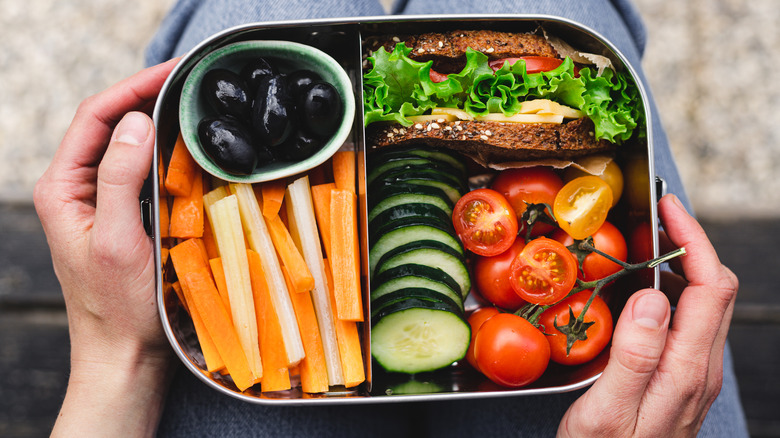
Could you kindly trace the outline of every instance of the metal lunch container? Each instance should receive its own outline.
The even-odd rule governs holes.
[[[647,95],[634,69],[612,44],[596,32],[570,20],[552,16],[528,15],[444,15],[440,16],[394,16],[254,23],[227,29],[206,39],[184,56],[165,82],[155,106],[154,118],[157,134],[153,169],[160,169],[169,157],[179,130],[178,107],[183,82],[194,65],[211,51],[230,43],[247,40],[286,40],[311,45],[329,54],[345,69],[353,83],[356,100],[356,116],[348,146],[365,152],[362,98],[362,42],[366,36],[419,33],[419,28],[429,32],[481,28],[517,32],[535,31],[539,26],[581,50],[608,56],[617,68],[629,72],[637,84],[644,108],[649,108]],[[160,196],[161,175],[153,170],[154,181],[148,198],[142,201],[150,235],[155,241],[157,299],[164,330],[174,350],[185,366],[203,382],[217,391],[251,403],[309,405],[327,403],[379,403],[552,394],[576,390],[590,385],[599,377],[607,362],[609,346],[594,360],[581,366],[567,367],[552,364],[541,378],[529,386],[518,389],[504,388],[494,384],[464,362],[436,372],[413,376],[386,373],[379,367],[372,367],[370,349],[370,321],[363,322],[361,332],[366,370],[366,381],[355,389],[333,388],[326,394],[304,394],[294,380],[292,390],[266,393],[259,392],[259,384],[240,393],[229,377],[207,371],[191,320],[171,292],[167,282],[172,270],[171,263],[161,264],[163,250],[174,246],[170,239],[160,237],[159,204],[168,200]],[[652,150],[653,140],[651,115],[645,111],[647,134],[643,141],[619,152],[619,160],[639,160],[641,164],[640,178],[633,181],[645,193],[649,193],[646,212],[625,214],[623,228],[637,221],[649,222],[652,227],[654,257],[658,256],[657,215],[655,200],[661,187],[656,187]],[[616,298],[618,314],[629,291],[651,286],[658,287],[659,273],[656,267],[651,278],[633,278]],[[368,278],[364,276],[362,284],[367,307]],[[361,244],[361,260],[367,262],[367,248]],[[364,201],[359,214],[366,216]]]

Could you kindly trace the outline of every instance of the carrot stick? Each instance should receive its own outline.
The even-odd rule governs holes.
[[[209,223],[204,223],[204,230],[202,238],[208,258],[211,259],[219,257],[219,253],[218,248],[216,242],[214,238],[213,229]]]
[[[214,258],[209,260],[209,264],[215,281],[216,286],[222,300],[223,304],[229,315],[232,315],[231,311],[229,295],[226,282],[224,268],[222,264],[221,258]]]
[[[187,289],[188,285],[182,280],[187,273],[209,268],[208,262],[204,259],[199,239],[188,239],[170,249],[170,257],[180,281],[174,284],[174,290],[178,293],[177,287],[181,289],[180,298],[189,312],[205,359],[208,371],[214,372],[224,367],[224,363],[211,337],[203,324],[202,316],[192,305],[191,291]]]
[[[168,193],[174,196],[188,196],[195,185],[195,174],[198,167],[188,151],[180,132],[174,146],[165,181],[165,187]]]
[[[316,185],[311,187],[311,195],[320,236],[327,257],[331,257],[330,238],[330,224],[331,218],[330,213],[331,195],[331,191],[336,188],[335,182]]]
[[[183,307],[187,312],[188,313],[190,313],[190,311],[183,292],[182,287],[179,281],[176,281],[171,285],[180,302]]]
[[[331,223],[330,236],[331,246],[330,259],[333,278],[332,286],[335,299],[337,319],[351,321],[363,321],[363,316],[360,280],[360,272],[357,219],[357,201],[355,193],[344,189],[336,189],[331,192],[330,224]]]
[[[338,320],[335,323],[338,343],[344,377],[344,385],[349,388],[359,385],[365,380],[365,375],[362,351],[358,330],[357,323],[352,321]],[[325,262],[326,277],[332,285],[333,278],[329,263]],[[335,307],[335,297],[331,294],[331,303]]]
[[[357,176],[358,202],[360,226],[360,242],[361,248],[368,248],[367,218],[366,187],[365,153],[362,150],[357,153]],[[369,268],[368,251],[361,251],[361,274],[367,277]]]
[[[348,190],[355,194],[356,190],[356,156],[354,151],[337,151],[332,158],[332,164],[334,180],[337,188],[339,189]]]
[[[283,265],[286,266],[291,276],[291,282],[293,286],[292,291],[300,293],[309,291],[314,288],[314,279],[302,255],[296,246],[288,230],[284,225],[278,215],[274,215],[267,220],[267,227],[274,245]]]
[[[292,301],[305,352],[305,356],[298,365],[302,390],[306,393],[315,393],[326,392],[329,387],[325,356],[318,326],[317,319],[311,297],[309,293],[302,293],[298,294],[291,294]],[[286,268],[282,266],[285,279],[289,284],[289,274]]]
[[[261,183],[262,203],[262,213],[264,217],[269,218],[277,215],[281,208],[286,188],[286,181],[282,179]]]
[[[186,289],[190,290],[190,297],[195,307],[202,318],[204,324],[215,343],[216,347],[224,361],[227,369],[239,390],[244,391],[255,383],[256,377],[251,370],[237,334],[229,319],[210,274],[206,268],[191,272],[185,273],[183,281]]]
[[[251,250],[247,250],[254,301],[259,336],[260,352],[264,367],[264,373],[261,380],[261,390],[265,392],[285,390],[292,388],[288,371],[287,355],[281,327],[278,318],[274,309],[270,291],[268,287],[259,254]]]
[[[195,173],[195,180],[188,195],[175,196],[171,210],[170,229],[169,233],[170,237],[183,238],[202,237],[204,230],[204,209],[202,183],[202,172],[198,169]]]
[[[169,237],[170,217],[170,212],[167,197],[160,197],[159,204],[160,236],[161,238],[165,238]]]

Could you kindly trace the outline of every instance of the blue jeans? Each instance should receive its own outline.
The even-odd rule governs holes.
[[[519,397],[426,403],[300,407],[258,406],[217,394],[182,368],[174,381],[159,432],[161,436],[339,436],[390,436],[394,437],[423,436],[554,436],[561,418],[568,407],[584,390],[563,394],[538,397]],[[385,11],[378,1],[370,0],[179,0],[165,20],[147,50],[147,64],[151,65],[185,53],[203,39],[226,28],[252,22],[304,19],[385,15]],[[641,80],[646,84],[640,63],[646,36],[640,16],[628,0],[595,0],[591,1],[539,0],[516,1],[498,0],[398,0],[393,12],[399,14],[524,13],[563,16],[594,29],[615,45],[638,71]],[[727,345],[724,357],[724,379],[721,393],[711,408],[700,432],[699,437],[747,437],[747,431],[733,370],[730,350]],[[653,123],[655,166],[656,174],[666,179],[669,193],[675,193],[692,212],[681,181],[653,99],[650,95],[650,107]]]

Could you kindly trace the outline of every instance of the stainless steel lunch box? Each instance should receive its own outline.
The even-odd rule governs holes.
[[[361,42],[365,36],[415,33],[422,29],[428,32],[473,28],[485,28],[518,32],[533,31],[540,26],[582,50],[608,56],[617,68],[626,70],[635,78],[645,108],[649,108],[646,92],[634,69],[616,47],[596,32],[568,19],[552,16],[530,15],[444,15],[440,16],[391,16],[280,22],[251,23],[225,30],[205,40],[185,55],[166,80],[156,103],[154,118],[157,134],[153,169],[157,169],[169,157],[178,132],[178,106],[182,85],[188,73],[199,60],[214,49],[234,42],[246,40],[289,40],[314,46],[334,57],[348,73],[353,83],[357,107],[351,142],[358,151],[365,150],[362,112],[362,57]],[[565,367],[551,364],[544,376],[530,386],[518,389],[509,389],[495,385],[464,362],[438,372],[414,376],[390,374],[371,366],[369,321],[363,323],[362,338],[366,368],[366,381],[354,390],[332,388],[331,392],[320,394],[304,394],[297,388],[280,392],[262,393],[252,388],[240,393],[229,378],[205,371],[205,364],[191,321],[165,285],[171,266],[160,262],[163,249],[172,246],[171,240],[160,238],[159,216],[160,194],[160,174],[153,170],[154,182],[149,198],[145,200],[150,235],[155,239],[157,301],[164,330],[174,350],[184,365],[204,383],[222,393],[252,403],[310,405],[329,403],[380,403],[555,394],[583,388],[593,383],[599,376],[607,363],[609,347],[594,361],[578,367]],[[646,185],[648,195],[646,212],[630,215],[626,220],[652,223],[654,256],[658,256],[657,219],[656,205],[657,191],[652,152],[653,138],[651,115],[645,110],[647,133],[644,144],[633,145],[631,150],[621,150],[623,160],[637,159],[647,164],[637,184]],[[657,267],[651,278],[625,286],[616,301],[625,300],[630,291],[649,286],[658,287],[659,275]],[[369,290],[368,279],[363,277],[364,294]],[[367,248],[361,246],[362,259],[367,261]],[[365,206],[360,214],[366,215]]]

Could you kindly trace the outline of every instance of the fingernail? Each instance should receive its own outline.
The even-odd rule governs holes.
[[[668,306],[667,300],[662,296],[656,293],[647,293],[636,300],[633,306],[633,312],[634,322],[639,325],[651,329],[658,329],[665,320],[667,312]]]
[[[131,112],[124,116],[116,128],[115,141],[133,145],[140,145],[144,143],[149,136],[150,126],[146,116],[136,112]]]

